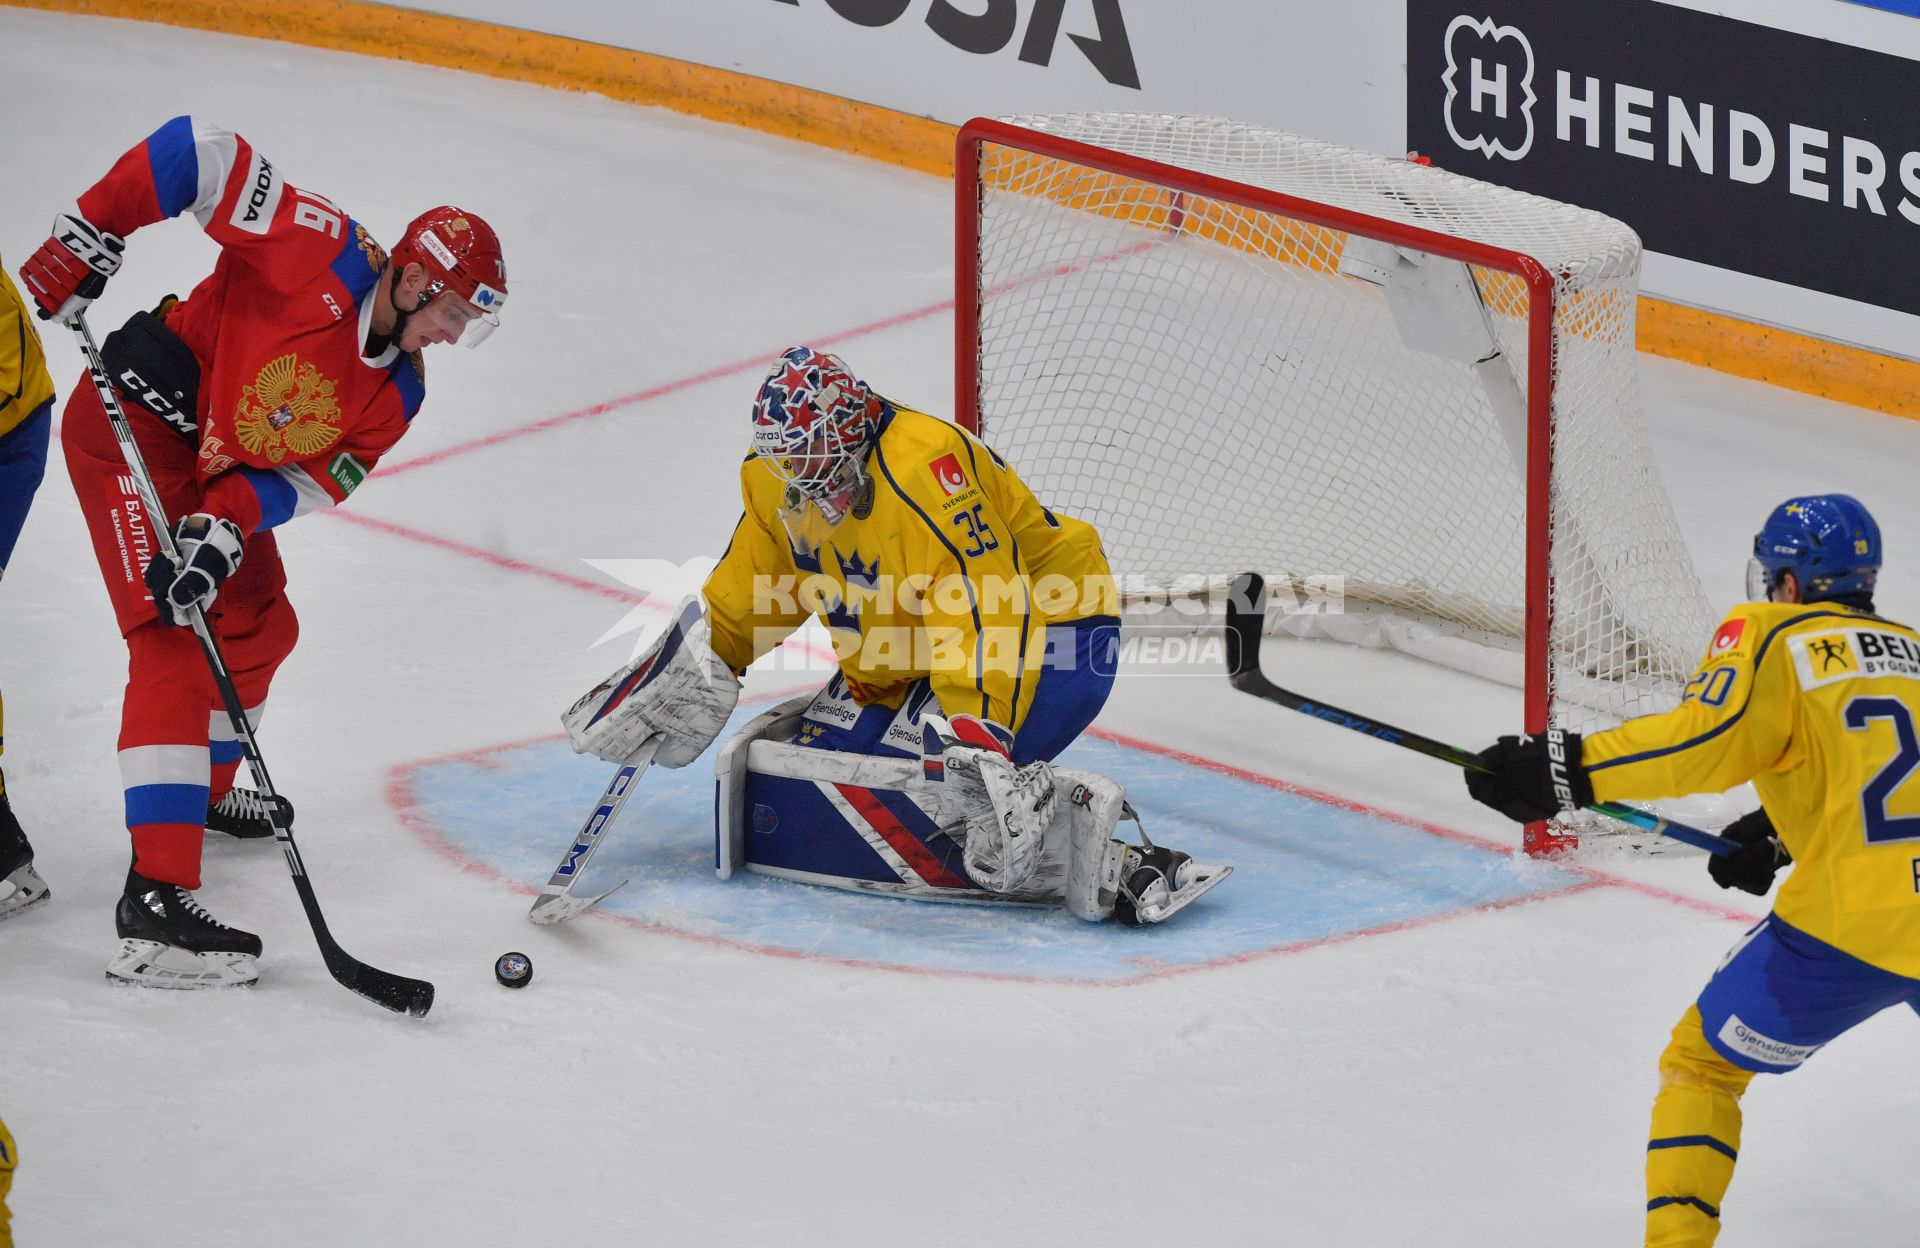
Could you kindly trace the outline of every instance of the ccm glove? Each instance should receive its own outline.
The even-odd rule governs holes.
[[[1466,788],[1474,799],[1521,823],[1540,822],[1594,803],[1593,789],[1581,764],[1581,735],[1576,732],[1552,730],[1538,736],[1504,736],[1476,757],[1487,771],[1465,771]]]
[[[197,605],[204,611],[212,605],[222,584],[240,565],[243,552],[243,534],[231,521],[207,513],[196,513],[180,519],[174,533],[176,557],[172,560],[157,552],[148,565],[144,576],[162,622],[182,626],[191,624],[190,609]]]
[[[1781,843],[1767,813],[1762,808],[1744,816],[1724,829],[1722,834],[1740,845],[1740,849],[1729,855],[1715,855],[1708,858],[1708,871],[1714,882],[1723,888],[1736,888],[1757,896],[1768,894],[1779,868],[1793,861]]]
[[[52,234],[19,270],[37,306],[40,318],[68,320],[84,311],[103,291],[107,279],[119,269],[125,245],[122,238],[93,226],[81,217],[64,214],[56,218]]]

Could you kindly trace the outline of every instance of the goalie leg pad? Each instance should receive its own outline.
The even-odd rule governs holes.
[[[1068,867],[1062,904],[1075,916],[1088,921],[1103,921],[1114,912],[1126,846],[1113,837],[1126,806],[1124,789],[1112,779],[1090,772],[1061,768],[1056,777],[1066,795],[1055,818],[1055,835],[1063,831],[1067,842]]]
[[[1098,774],[1063,768],[1057,771],[1065,798],[1054,826],[1064,831],[1069,857],[1062,901],[1071,914],[1095,922],[1113,916],[1128,927],[1163,922],[1231,875],[1230,865],[1196,863],[1186,854],[1156,846],[1140,827],[1140,846],[1128,845],[1113,836],[1122,818],[1140,823],[1118,783]]]

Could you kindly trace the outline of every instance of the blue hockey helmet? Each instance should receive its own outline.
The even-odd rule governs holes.
[[[1786,572],[1794,573],[1804,603],[1855,595],[1872,596],[1882,558],[1881,535],[1876,521],[1856,498],[1838,493],[1798,497],[1788,500],[1773,510],[1755,537],[1748,578],[1749,595],[1755,599],[1767,598]]]

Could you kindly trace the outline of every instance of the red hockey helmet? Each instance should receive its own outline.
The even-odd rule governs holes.
[[[391,250],[390,259],[399,269],[416,262],[427,271],[429,281],[424,293],[428,304],[449,292],[466,305],[468,326],[460,341],[473,347],[499,325],[498,315],[507,295],[507,282],[501,245],[492,227],[477,215],[447,204],[430,210],[409,223],[399,244]]]

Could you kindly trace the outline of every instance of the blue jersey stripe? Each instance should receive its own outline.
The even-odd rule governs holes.
[[[1652,760],[1702,745],[1731,729],[1744,715],[1750,704],[1753,690],[1751,680],[1740,708],[1732,715],[1708,731],[1680,743],[1585,766],[1588,774],[1609,768]],[[1762,640],[1756,651],[1752,666],[1756,675],[1770,645],[1781,631],[1809,620],[1826,617],[1844,619],[1857,622],[1863,618],[1859,613],[1825,610],[1816,610],[1797,615],[1775,626]]]
[[[198,197],[199,165],[191,118],[182,114],[168,121],[147,138],[147,151],[151,175],[159,207],[164,217],[170,218],[184,211]]]
[[[882,474],[897,496],[922,518],[931,532],[953,557],[968,589],[970,612],[977,639],[976,654],[984,643],[983,628],[977,597],[974,593],[971,578],[966,575],[966,563],[960,552],[939,529],[929,515],[899,486],[885,460],[882,446],[876,441],[873,452],[873,459],[879,466]],[[982,662],[976,675],[976,686],[981,694],[980,719],[990,719],[990,699],[985,688],[985,668]]]
[[[403,401],[403,420],[410,423],[424,401],[424,379],[412,356],[402,353],[388,368],[388,372]]]
[[[237,470],[253,491],[259,503],[261,514],[258,530],[265,531],[284,523],[293,517],[299,498],[294,486],[276,472],[248,467],[243,467]]]
[[[125,817],[128,827],[165,823],[202,825],[205,821],[209,795],[209,788],[203,784],[151,784],[134,786],[125,791]]]
[[[1696,1197],[1688,1196],[1666,1196],[1650,1200],[1647,1205],[1648,1212],[1670,1205],[1684,1205],[1697,1208],[1711,1218],[1719,1219],[1719,1211],[1712,1205]]]
[[[346,222],[345,235],[340,250],[329,266],[349,295],[354,306],[358,308],[377,285],[380,271],[371,266],[368,254],[361,246],[361,239],[367,236],[358,223],[349,218]]]

